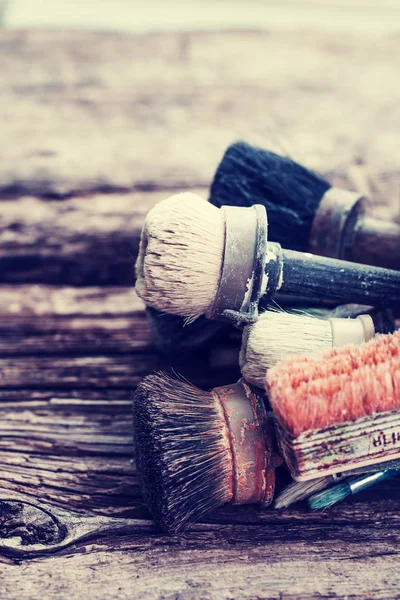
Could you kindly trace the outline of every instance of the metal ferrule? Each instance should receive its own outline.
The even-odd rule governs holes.
[[[366,476],[364,478],[347,482],[352,494],[360,492],[379,482],[379,481],[387,478],[387,471],[379,471],[381,472],[376,472]]]
[[[236,383],[231,385],[215,388],[212,392],[222,407],[226,423],[232,458],[232,502],[238,504],[261,503],[267,507],[272,501],[275,483],[275,467],[278,460],[275,455],[273,433],[269,423],[261,390],[247,384],[243,379]]]
[[[312,225],[309,243],[309,251],[314,254],[346,260],[352,260],[353,234],[359,217],[366,212],[367,200],[364,196],[358,193],[332,187],[323,196],[314,218]]]
[[[261,205],[255,205],[249,208],[224,206],[220,209],[225,214],[225,240],[220,281],[213,305],[209,309],[205,315],[211,319],[234,321],[234,323],[249,324],[255,322],[258,317],[258,304],[262,291],[262,282],[265,268],[267,239],[267,216],[265,208]]]

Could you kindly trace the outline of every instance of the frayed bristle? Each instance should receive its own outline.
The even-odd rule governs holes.
[[[308,499],[308,503],[309,507],[313,510],[323,510],[329,508],[342,501],[351,495],[351,489],[347,483],[343,481],[343,483],[335,485],[327,490],[321,492],[314,495]]]
[[[332,349],[319,358],[299,357],[282,361],[267,373],[267,389],[273,410],[280,423],[293,435],[298,435],[303,432],[355,420],[364,416],[400,408],[400,331],[393,334],[380,335],[365,344]]]
[[[307,499],[311,496],[325,489],[332,484],[332,476],[326,476],[318,479],[302,482],[293,482],[286,487],[277,497],[275,501],[275,509],[285,509],[294,504]]]
[[[281,244],[286,248],[304,251],[308,248],[312,222],[323,195],[331,187],[329,183],[309,170],[289,158],[250,145],[244,142],[238,142],[231,145],[226,151],[216,172],[210,191],[211,199],[217,206],[228,205],[251,206],[258,203],[264,205],[268,214],[268,227],[270,239]]]
[[[136,292],[147,304],[167,313],[193,318],[205,313],[214,299],[219,282],[224,244],[224,218],[222,212],[197,195],[190,193],[181,193],[157,204],[147,215],[142,232],[138,257],[136,264]]]
[[[180,380],[160,373],[147,376],[136,389],[134,401],[134,434],[137,465],[141,478],[143,495],[155,520],[169,533],[176,533],[184,529],[188,522],[200,519],[203,515],[229,501],[232,495],[232,462],[225,421],[219,405],[212,395]]]
[[[243,333],[241,350],[239,360],[241,371],[247,381],[260,387],[264,387],[266,374],[268,370],[283,359],[293,355],[321,353],[331,348],[333,343],[332,328],[329,321],[305,316],[300,316],[283,312],[267,311],[261,315],[256,323],[245,328]]]

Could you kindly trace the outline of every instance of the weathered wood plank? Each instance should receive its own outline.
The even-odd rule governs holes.
[[[336,34],[318,33],[203,33],[137,36],[72,32],[3,32],[0,38],[0,62],[2,66],[0,93],[1,131],[0,190],[38,195],[47,194],[59,196],[105,190],[176,189],[185,187],[208,186],[216,166],[227,144],[239,137],[287,151],[294,157],[323,172],[335,170],[345,173],[354,156],[363,158],[371,175],[388,174],[380,183],[381,195],[398,199],[398,185],[393,180],[399,169],[397,124],[399,116],[400,87],[396,62],[393,58],[399,52],[400,38],[393,36],[372,44],[369,38],[342,37],[339,42]]]
[[[142,377],[152,370],[171,367],[154,350],[143,303],[137,298],[133,288],[83,288],[23,285],[19,286],[0,286],[0,402],[12,400],[17,392],[25,389],[57,392],[84,390],[86,395],[98,390],[107,393],[133,389]],[[172,365],[179,373],[201,386],[208,388],[236,379],[239,375],[237,362],[220,365],[210,365],[208,356],[202,356],[193,361],[181,361]]]
[[[137,253],[141,229],[146,212],[158,201],[165,197],[166,193],[133,193],[122,195],[100,195],[59,202],[45,202],[32,197],[2,202],[0,214],[0,282],[19,283],[41,282],[54,284],[67,283],[73,285],[97,284],[132,285],[134,280],[134,264]]]
[[[306,528],[302,519],[289,519],[286,524],[266,523],[264,528],[243,526],[199,525],[193,527],[189,535],[179,538],[167,538],[155,534],[147,522],[138,521],[80,518],[72,513],[69,519],[72,536],[81,537],[82,542],[56,556],[34,560],[30,563],[2,566],[4,597],[33,598],[40,593],[50,600],[57,598],[66,590],[71,599],[82,598],[82,581],[89,582],[91,598],[115,597],[121,599],[134,598],[193,599],[260,598],[264,599],[333,598],[397,598],[398,534],[373,523],[360,529],[353,523],[335,525],[330,521],[308,521]],[[38,536],[48,536],[55,546],[59,545],[60,530],[57,518],[50,521],[45,513],[41,516],[27,506],[2,500],[3,514],[8,510],[9,556],[22,556],[29,553],[29,544],[36,541],[35,530],[26,531],[21,523],[21,509],[25,512],[22,522],[33,518]],[[90,530],[101,530],[97,539],[91,539]],[[23,547],[18,539],[18,534],[29,543]],[[124,536],[117,528],[125,525]]]
[[[70,388],[79,389],[87,388],[91,389],[118,388],[133,389],[141,379],[152,370],[159,369],[162,365],[158,357],[154,353],[150,353],[131,356],[89,356],[55,357],[49,356],[43,357],[27,356],[8,358],[4,357],[0,359],[0,388],[39,389],[66,389]]]

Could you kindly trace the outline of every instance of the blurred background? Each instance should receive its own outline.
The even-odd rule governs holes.
[[[350,32],[363,31],[379,33],[399,32],[399,3],[395,0],[206,0],[172,0],[168,1],[156,0],[141,1],[133,0],[2,0],[3,10],[3,24],[7,27],[53,27],[95,29],[131,32],[222,30],[237,29],[264,30],[269,29],[297,29],[301,27],[321,28],[328,31],[339,30]]]

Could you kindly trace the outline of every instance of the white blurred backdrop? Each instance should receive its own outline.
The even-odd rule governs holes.
[[[140,33],[171,31],[254,30],[306,30],[335,31],[354,34],[382,35],[386,33],[390,35],[400,34],[400,0],[185,0],[0,0],[0,27],[11,29],[43,28],[64,29],[88,29],[100,31],[120,31]]]

